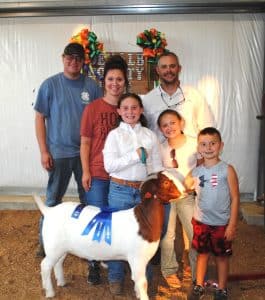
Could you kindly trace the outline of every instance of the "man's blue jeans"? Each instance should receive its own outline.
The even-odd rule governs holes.
[[[77,184],[77,189],[79,197],[81,203],[85,204],[85,191],[82,185],[82,167],[80,157],[56,159],[53,160],[53,166],[52,170],[47,173],[49,177],[46,192],[46,200],[45,202],[47,206],[52,207],[57,205],[61,203],[64,195],[68,187],[72,174],[74,174],[74,177]],[[43,217],[41,217],[40,222],[40,244],[43,245],[42,236],[42,229]]]

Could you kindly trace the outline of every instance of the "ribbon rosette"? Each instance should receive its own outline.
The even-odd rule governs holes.
[[[91,31],[87,28],[83,28],[78,34],[71,37],[70,42],[75,42],[80,44],[84,47],[85,51],[85,59],[83,69],[83,73],[88,74],[89,70],[93,77],[94,76],[96,75],[93,69],[93,64],[96,63],[98,57],[102,52],[103,54],[104,48],[103,43],[99,42],[95,33]]]
[[[167,46],[167,42],[164,34],[154,28],[149,29],[151,30],[145,30],[141,33],[137,35],[137,42],[136,40],[137,45],[138,45],[143,48],[143,56],[146,57],[148,62],[151,63],[155,63],[158,56],[162,54],[163,53],[168,51],[165,47]]]

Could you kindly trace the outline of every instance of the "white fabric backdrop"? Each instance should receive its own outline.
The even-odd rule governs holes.
[[[34,112],[32,107],[38,87],[43,80],[55,73],[62,71],[61,54],[70,37],[84,27],[88,27],[97,34],[99,40],[104,43],[106,51],[137,52],[142,51],[136,44],[136,35],[146,29],[155,28],[165,33],[168,44],[167,48],[178,54],[182,67],[181,84],[190,84],[199,89],[205,96],[214,113],[225,143],[223,159],[234,165],[239,175],[241,193],[256,193],[259,133],[259,123],[256,119],[256,115],[260,114],[263,80],[265,23],[263,14],[223,14],[221,15],[174,15],[122,16],[19,18],[0,19],[1,53],[0,68],[1,72],[0,91],[0,127],[1,139],[0,148],[1,154],[0,167],[1,171],[0,186],[2,190],[19,187],[46,187],[47,175],[41,167],[39,154],[34,131]],[[72,180],[70,188],[76,187]]]

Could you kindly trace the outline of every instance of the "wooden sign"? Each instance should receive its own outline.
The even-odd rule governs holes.
[[[130,86],[129,91],[142,95],[146,94],[150,90],[154,87],[154,82],[156,75],[155,70],[153,65],[147,65],[147,61],[143,57],[142,52],[112,52],[106,54],[110,55],[114,55],[119,54],[124,58],[127,63],[128,67],[128,78]],[[100,55],[97,62],[93,66],[94,73],[97,75],[96,80],[98,77],[102,78],[104,70],[105,60],[104,56]],[[92,74],[87,75],[95,78]],[[148,82],[148,71],[150,78]]]

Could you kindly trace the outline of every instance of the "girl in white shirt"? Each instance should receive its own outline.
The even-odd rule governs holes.
[[[141,182],[145,180],[148,174],[161,171],[163,169],[160,155],[159,144],[156,136],[151,130],[146,127],[147,123],[143,113],[143,105],[140,97],[133,93],[122,94],[119,100],[117,111],[119,115],[120,122],[118,127],[114,129],[108,134],[103,151],[105,170],[110,174],[110,187],[108,199],[109,207],[121,210],[131,208],[140,202],[140,193],[139,189]],[[109,283],[116,283],[117,286],[115,290],[121,291],[124,277],[124,263],[117,261],[108,263],[109,269]]]
[[[163,166],[176,177],[183,181],[186,176],[199,162],[197,159],[197,140],[184,134],[183,132],[184,124],[184,120],[176,110],[167,109],[160,114],[157,122],[160,129],[166,139],[166,141],[161,144],[161,151]],[[166,234],[160,243],[161,251],[161,272],[170,287],[179,288],[181,284],[177,276],[178,266],[174,245],[176,225],[176,217],[178,216],[187,235],[189,247],[193,236],[193,231],[191,221],[193,213],[194,203],[194,195],[190,195],[170,204],[170,211]],[[193,279],[195,278],[196,254],[193,250],[189,250],[189,257]]]

